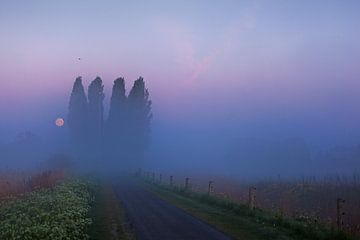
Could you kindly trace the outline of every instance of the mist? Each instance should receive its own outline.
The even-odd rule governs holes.
[[[360,71],[356,63],[360,55],[359,2],[349,1],[346,5],[339,1],[320,2],[280,3],[271,4],[265,1],[252,1],[215,3],[211,6],[202,1],[181,5],[158,2],[150,6],[145,3],[140,7],[129,2],[115,3],[111,7],[96,1],[89,3],[73,3],[66,1],[54,4],[33,4],[17,1],[9,3],[1,3],[0,12],[0,62],[0,90],[0,107],[2,111],[0,122],[0,152],[2,169],[27,169],[42,168],[52,156],[66,155],[78,169],[109,171],[141,168],[167,172],[189,172],[251,178],[318,176],[337,174],[351,175],[360,171],[359,159],[360,155],[360,112],[356,109],[360,98]],[[78,76],[82,77],[85,90],[98,75],[101,79],[104,87],[103,116],[105,124],[108,120],[113,83],[118,77],[124,77],[126,94],[129,94],[134,81],[142,75],[152,103],[149,141],[140,160],[128,160],[119,153],[111,153],[115,139],[101,140],[101,152],[85,157],[75,151],[78,145],[72,143],[68,117],[70,96],[74,81]],[[126,145],[131,136],[127,131],[118,133]],[[64,119],[65,124],[59,127],[54,123],[58,117]],[[132,154],[139,152],[135,146],[125,150]]]

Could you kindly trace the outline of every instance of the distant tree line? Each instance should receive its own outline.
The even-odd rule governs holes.
[[[133,161],[137,161],[143,157],[143,154],[149,142],[150,134],[150,122],[152,117],[151,108],[151,102],[149,99],[149,93],[145,86],[145,83],[142,77],[136,80],[130,92],[126,96],[125,83],[124,78],[119,78],[114,81],[110,103],[108,118],[104,120],[104,88],[102,80],[99,76],[89,84],[87,96],[82,82],[82,77],[77,77],[74,83],[69,104],[68,123],[72,145],[78,153],[87,154],[93,157],[100,157],[118,161],[122,160],[126,162]]]

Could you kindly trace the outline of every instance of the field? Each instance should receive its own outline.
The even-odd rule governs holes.
[[[286,240],[349,240],[353,238],[344,233],[324,225],[311,219],[295,219],[284,217],[284,216],[259,209],[251,209],[247,206],[243,204],[237,203],[231,200],[209,195],[205,193],[201,193],[195,192],[183,187],[154,184],[145,182],[144,184],[147,189],[166,201],[169,202],[199,218],[235,239],[261,240],[263,239]]]
[[[11,198],[33,191],[40,188],[50,188],[56,185],[56,183],[65,178],[65,174],[64,171],[59,170],[53,171],[47,171],[34,173],[14,171],[0,172],[0,200],[5,200],[3,199]]]
[[[234,177],[226,177],[214,176],[177,174],[173,176],[174,185],[181,186],[185,186],[185,179],[189,177],[189,185],[194,192],[208,192],[209,181],[212,181],[212,195],[244,204],[248,204],[249,200],[249,187],[255,187],[255,207],[266,210],[285,217],[290,217],[294,219],[311,219],[332,227],[337,228],[337,199],[340,198],[346,200],[341,206],[341,213],[345,213],[341,217],[343,230],[355,236],[360,236],[360,205],[358,204],[360,197],[360,184],[359,179],[356,175],[351,179],[343,177],[330,177],[322,179],[318,179],[312,178],[308,179],[292,180],[271,179],[260,181],[247,181]],[[169,184],[170,180],[170,174],[162,174],[162,183]],[[152,172],[143,174],[152,180],[153,177]],[[160,175],[155,173],[154,180],[160,181]]]

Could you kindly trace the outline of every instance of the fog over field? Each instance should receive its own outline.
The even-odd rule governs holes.
[[[143,2],[137,5],[131,1],[76,1],[61,1],[55,3],[35,1],[0,1],[0,110],[0,169],[33,169],[46,167],[50,159],[65,158],[77,168],[115,172],[130,168],[134,172],[138,167],[165,172],[189,172],[254,178],[341,175],[351,176],[360,172],[360,72],[359,65],[360,49],[360,1],[229,1]],[[76,128],[89,124],[80,142],[74,142],[69,115],[70,100],[74,82],[81,75],[85,94],[89,98],[88,87],[98,75],[104,87],[103,119],[99,136],[87,136],[99,125],[91,126],[94,117],[89,113]],[[152,116],[148,130],[142,130],[129,112],[123,123],[116,121],[108,130],[113,81],[120,77],[124,78],[127,100],[136,79],[142,77],[145,85],[140,94],[148,90]],[[64,120],[64,125],[54,122],[59,118]],[[79,152],[81,144],[87,145]],[[87,142],[96,139],[96,143]],[[149,138],[143,136],[145,131]]]

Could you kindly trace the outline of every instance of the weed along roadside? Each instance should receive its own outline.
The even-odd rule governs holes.
[[[75,240],[117,240],[134,239],[131,234],[124,230],[124,214],[120,205],[110,185],[99,180],[87,177],[72,176],[68,178],[58,180],[49,187],[44,187],[43,182],[48,183],[48,178],[39,180],[34,190],[11,196],[1,199],[0,204],[0,240],[12,240],[16,239],[27,240],[60,240],[64,239]]]
[[[19,197],[12,199],[0,202],[0,239],[5,240],[22,239],[26,240],[39,239],[49,240],[66,239],[88,239],[88,230],[93,220],[89,217],[89,213],[93,199],[89,191],[88,185],[84,182],[79,180],[66,180],[49,189],[42,188]]]
[[[137,178],[139,184],[162,199],[186,211],[192,215],[208,223],[217,229],[227,234],[235,239],[260,239],[292,239],[335,240],[356,239],[343,232],[336,229],[320,223],[315,219],[308,218],[304,219],[298,218],[298,219],[287,217],[282,214],[274,213],[260,209],[256,207],[256,188],[249,188],[249,197],[248,204],[241,204],[232,200],[212,194],[214,182],[210,181],[207,192],[198,192],[191,189],[191,179],[187,177],[181,185],[175,185],[173,181],[174,176],[171,176],[168,183],[157,181],[145,174]]]

